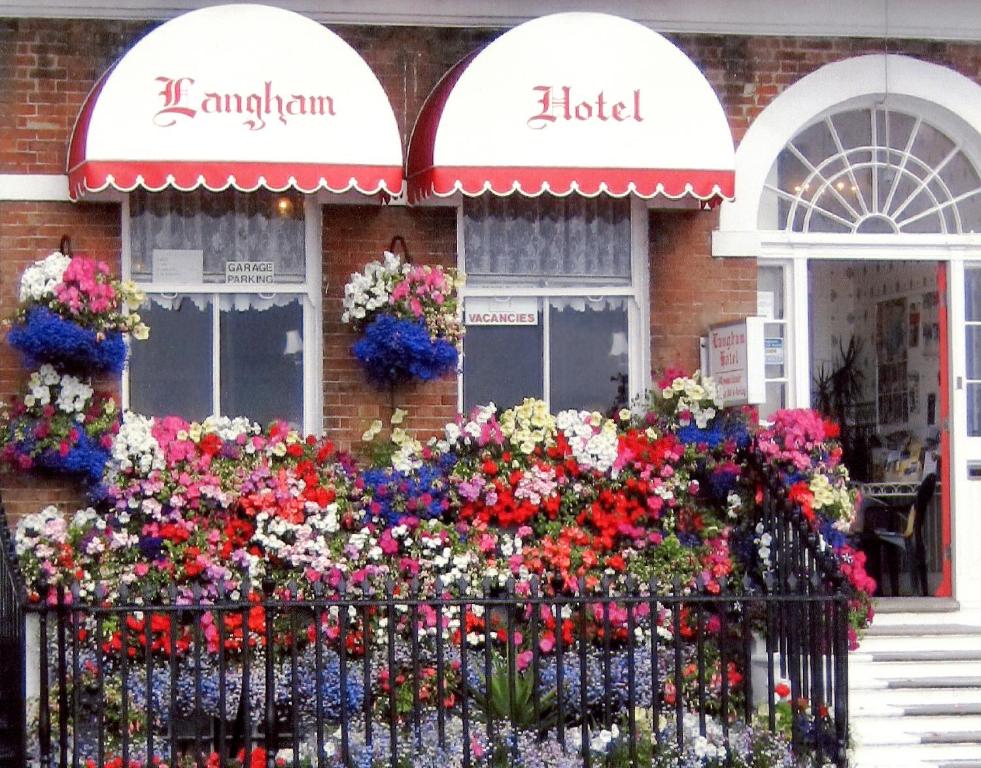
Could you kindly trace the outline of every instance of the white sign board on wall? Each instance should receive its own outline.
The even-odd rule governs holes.
[[[765,378],[765,366],[764,317],[748,317],[743,320],[713,326],[709,332],[707,350],[709,375],[715,380],[724,405],[762,404],[766,401]]]

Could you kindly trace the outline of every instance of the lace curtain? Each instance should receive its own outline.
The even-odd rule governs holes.
[[[304,299],[302,295],[287,293],[276,294],[217,294],[219,311],[244,311],[248,310],[263,311],[276,307],[284,307],[293,304],[300,305]],[[147,305],[151,304],[166,310],[179,311],[186,300],[200,311],[208,309],[214,301],[213,294],[174,294],[152,293],[147,295]]]
[[[259,191],[252,193],[165,190],[157,193],[135,192],[130,199],[131,272],[137,281],[151,281],[153,272],[153,253],[155,249],[203,250],[204,283],[223,283],[225,279],[225,262],[232,261],[273,262],[276,282],[299,283],[305,281],[305,232],[303,216],[303,201],[300,195]]]
[[[464,238],[467,279],[472,282],[485,282],[501,278],[548,278],[629,283],[630,278],[630,200],[605,197],[587,198],[575,195],[559,198],[544,195],[531,199],[518,196],[502,197],[487,194],[478,198],[464,200]]]

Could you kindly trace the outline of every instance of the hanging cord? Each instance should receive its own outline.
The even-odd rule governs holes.
[[[890,44],[890,20],[889,16],[890,8],[890,0],[883,0],[883,17],[884,21],[883,34],[883,75],[884,75],[882,99],[877,104],[881,105],[885,104],[889,94],[889,66]]]
[[[412,264],[412,258],[409,252],[405,239],[400,235],[396,234],[392,239],[388,250],[395,255],[400,255],[397,249],[400,244],[401,247],[401,257],[405,263]]]

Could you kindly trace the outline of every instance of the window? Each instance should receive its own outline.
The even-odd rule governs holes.
[[[135,192],[129,202],[129,274],[149,296],[142,312],[152,331],[149,340],[133,345],[128,375],[129,408],[151,415],[174,414],[197,420],[212,414],[249,417],[263,424],[278,418],[310,430],[316,423],[304,403],[314,396],[304,370],[316,360],[304,339],[316,340],[319,259],[308,258],[304,197],[291,193],[189,192],[167,191],[159,193]]]
[[[959,144],[919,116],[878,106],[839,112],[826,117],[799,132],[779,155],[765,186],[760,211],[760,228],[796,232],[858,234],[938,233],[957,234],[973,232],[981,215],[981,177]]]
[[[981,437],[981,267],[973,267],[965,270],[965,331],[966,365],[967,422],[967,436],[972,437]]]
[[[462,218],[467,334],[464,341],[463,402],[465,410],[491,401],[504,409],[530,396],[544,399],[553,412],[570,408],[610,411],[622,406],[644,387],[639,337],[642,326],[639,287],[644,282],[635,253],[641,251],[632,232],[630,199],[539,196],[535,198],[485,196],[464,201]]]
[[[758,296],[757,307],[758,314],[768,320],[764,325],[765,347],[764,351],[765,363],[766,402],[759,407],[760,417],[766,420],[773,412],[787,407],[788,403],[789,369],[790,371],[788,322],[786,309],[785,270],[783,266],[761,264],[758,268],[757,285]]]

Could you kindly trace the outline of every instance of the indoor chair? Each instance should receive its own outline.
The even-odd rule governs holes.
[[[898,558],[900,551],[905,552],[909,568],[911,586],[915,591],[918,580],[923,597],[928,596],[927,568],[923,529],[927,511],[936,492],[937,474],[932,472],[923,478],[917,490],[916,498],[907,512],[894,511],[898,518],[899,525],[897,530],[882,528],[874,528],[874,537],[879,543],[888,545],[886,555],[893,596],[899,595]]]

